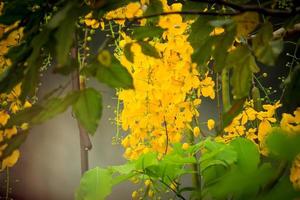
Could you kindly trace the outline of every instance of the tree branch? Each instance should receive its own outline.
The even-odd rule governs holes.
[[[199,3],[217,4],[229,7],[237,11],[232,12],[221,12],[201,11],[197,11],[193,10],[187,11],[176,11],[168,12],[156,13],[148,15],[137,17],[127,18],[122,17],[118,17],[107,19],[107,21],[111,21],[126,20],[133,21],[150,18],[161,16],[171,15],[175,14],[186,15],[196,15],[217,16],[234,16],[242,14],[245,12],[256,12],[267,16],[280,17],[289,17],[294,16],[298,14],[300,14],[300,7],[296,7],[295,9],[291,10],[286,10],[272,9],[260,7],[258,7],[255,5],[240,5],[225,1],[221,0],[201,0],[201,2],[200,2],[196,0],[190,0],[192,1],[196,1]]]

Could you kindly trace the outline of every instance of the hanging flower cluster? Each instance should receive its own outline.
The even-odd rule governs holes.
[[[118,92],[118,98],[123,104],[123,109],[120,115],[119,121],[125,131],[129,130],[129,134],[123,139],[122,144],[126,148],[124,156],[128,159],[137,159],[141,154],[151,151],[157,152],[161,155],[168,153],[171,149],[171,144],[181,141],[183,137],[183,132],[192,120],[194,116],[199,116],[197,108],[201,103],[201,96],[215,99],[214,82],[211,77],[207,74],[201,77],[191,59],[193,49],[187,40],[188,36],[187,31],[189,25],[188,22],[184,22],[180,15],[160,16],[158,25],[165,30],[161,38],[155,38],[147,42],[154,47],[161,57],[159,58],[152,57],[144,54],[139,42],[122,32],[122,40],[119,41],[119,46],[122,50],[127,44],[131,44],[131,50],[134,54],[133,62],[127,60],[125,54],[117,55],[120,61],[130,72],[134,81],[135,90],[122,90]],[[119,9],[114,13],[108,13],[107,16],[128,17],[135,13],[139,16],[145,2],[141,2],[139,9],[128,9],[128,6],[135,7],[137,4],[128,5],[125,9]],[[166,1],[162,1],[164,12],[181,10],[182,5],[178,3],[168,6]]]
[[[0,103],[1,101],[0,108],[0,156],[2,156],[4,151],[8,145],[5,141],[9,140],[12,137],[17,134],[19,128],[20,129],[24,130],[28,128],[28,125],[25,123],[19,127],[15,126],[5,129],[1,128],[6,125],[10,117],[10,114],[18,112],[20,110],[31,106],[31,104],[27,101],[23,104],[18,98],[21,92],[21,84],[19,84],[9,93],[4,93],[0,94]],[[11,62],[5,56],[8,52],[9,48],[17,45],[22,36],[23,28],[18,28],[20,29],[13,30],[18,24],[14,24],[9,26],[0,25],[0,37],[7,33],[9,33],[5,40],[1,40],[0,45],[0,74],[10,66]],[[19,150],[15,150],[7,157],[3,159],[2,163],[0,163],[0,171],[8,167],[12,167],[16,163],[18,159],[20,154]]]

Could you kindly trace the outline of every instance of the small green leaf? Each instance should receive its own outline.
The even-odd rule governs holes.
[[[196,49],[204,44],[210,33],[212,32],[213,28],[214,27],[210,26],[209,21],[213,20],[215,18],[211,16],[200,16],[202,17],[198,17],[196,21],[191,25],[191,31],[188,39],[194,49]]]
[[[22,110],[12,115],[5,126],[5,128],[9,128],[15,125],[21,125],[22,123],[39,124],[54,117],[55,116],[63,112],[76,101],[79,96],[79,92],[71,92],[63,98],[57,98],[57,97],[49,99],[33,105],[32,107]]]
[[[224,31],[222,34],[215,36],[215,46],[213,54],[215,61],[216,62],[214,68],[216,71],[221,72],[222,70],[226,65],[226,61],[228,53],[228,50],[232,45],[234,41],[236,32],[236,28],[233,24],[229,24],[225,29],[225,33]]]
[[[252,78],[252,73],[256,73],[260,70],[259,69],[251,52],[246,46],[242,45],[241,45],[229,54],[226,65],[229,67],[232,67],[233,75],[232,73],[231,83],[233,87],[232,92],[236,99],[239,99],[244,97],[247,96],[250,90]]]
[[[88,88],[81,91],[80,92],[78,99],[73,105],[73,110],[77,119],[78,119],[81,125],[86,129],[88,133],[93,135],[95,132],[97,128],[99,119],[100,119],[102,112],[102,98],[99,92],[92,88]]]
[[[160,56],[156,49],[154,48],[156,47],[154,47],[147,42],[141,41],[140,41],[137,43],[141,46],[142,52],[143,54],[156,58],[160,58]]]
[[[113,184],[111,183],[113,182],[112,173],[108,170],[97,167],[95,168],[90,170],[86,172],[83,176],[80,181],[80,185],[75,195],[75,199],[78,200],[105,200],[107,196],[111,193]]]
[[[274,65],[277,58],[281,52],[283,48],[283,41],[281,40],[273,40],[272,41],[273,37],[272,31],[273,32],[272,26],[269,22],[263,25],[263,26],[259,31],[255,38],[253,40],[253,45],[254,53],[258,60],[264,64],[271,66]]]
[[[97,70],[95,75],[98,81],[105,83],[111,87],[116,88],[132,89],[133,87],[133,80],[130,74],[127,69],[120,64],[118,60],[114,59],[113,60],[110,66],[104,66],[99,63],[94,63],[92,67],[95,67]]]
[[[242,111],[244,103],[246,99],[244,98],[240,99],[239,99],[235,101],[234,101],[230,109],[225,113],[224,112],[222,119],[223,117],[223,127],[227,127],[238,114]]]
[[[58,29],[55,33],[55,38],[57,42],[56,45],[56,55],[59,66],[57,67],[60,67],[66,65],[66,64],[69,59],[70,49],[73,43],[74,34],[77,17],[76,10],[73,9],[65,18],[61,23],[58,28]]]
[[[132,51],[131,50],[132,43],[127,43],[124,47],[124,54],[126,58],[128,61],[133,62],[134,60],[134,55]]]
[[[7,147],[3,150],[1,155],[0,156],[0,163],[2,163],[3,159],[4,159],[13,153],[13,151],[17,149],[23,144],[26,139],[28,135],[28,132],[26,131],[18,131],[17,135],[15,135],[9,139],[6,139],[1,142],[0,141],[0,146],[3,146],[7,144]]]
[[[152,38],[156,37],[159,38],[161,37],[164,31],[165,30],[161,28],[156,26],[140,26],[133,28],[133,30],[132,37],[137,40],[142,40],[142,39],[151,37]]]
[[[145,12],[144,11],[144,16],[150,16],[148,15],[158,14],[163,12],[163,6],[161,1],[159,0],[149,0],[149,3]],[[155,17],[147,19],[147,24],[157,24],[157,23],[159,19],[159,17]]]

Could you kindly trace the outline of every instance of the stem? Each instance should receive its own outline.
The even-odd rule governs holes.
[[[200,190],[201,188],[201,177],[199,173],[198,162],[191,164],[192,168],[196,173],[193,173],[192,176],[192,182],[195,187]],[[189,141],[191,145],[194,145],[195,141],[195,139],[193,134],[192,131],[189,135]],[[198,159],[196,153],[194,156],[197,161]]]
[[[230,96],[229,79],[229,75],[228,70],[224,68],[222,71],[222,96],[223,108],[224,112],[227,112],[230,108],[231,107]]]
[[[87,132],[84,128],[80,123],[78,119],[77,121],[79,132],[80,145],[81,159],[81,172],[82,176],[89,168],[88,157],[88,152],[92,147],[92,143],[91,145],[90,139]],[[85,81],[84,77],[80,76],[79,70],[80,71],[84,64],[80,62],[80,58],[78,58],[78,47],[76,46],[72,48],[71,52],[71,56],[74,60],[78,60],[78,63],[81,63],[82,65],[78,67],[78,68],[72,75],[72,89],[76,91],[77,91],[81,90],[85,88]]]
[[[6,185],[6,195],[5,200],[8,200],[9,196],[9,186],[10,182],[9,175],[9,168],[7,167],[6,173],[7,171]]]
[[[224,129],[223,128],[223,124],[221,107],[220,102],[219,87],[219,73],[216,73],[216,94],[217,102],[218,118],[220,126],[220,130]]]

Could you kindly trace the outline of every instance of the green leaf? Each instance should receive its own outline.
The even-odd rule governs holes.
[[[296,191],[293,187],[293,186],[288,176],[283,176],[283,177],[279,179],[277,184],[269,191],[260,195],[261,196],[256,197],[256,200],[274,200],[291,199],[298,199],[296,198],[300,196],[300,191]]]
[[[209,21],[213,20],[214,18],[211,16],[200,16],[202,17],[198,17],[196,21],[191,25],[191,31],[188,39],[194,49],[196,49],[203,45],[211,32],[212,32],[213,28],[214,27],[210,26]]]
[[[233,147],[237,154],[237,159],[236,163],[232,165],[224,173],[224,170],[221,177],[215,176],[210,176],[210,184],[205,188],[203,192],[205,197],[210,197],[213,199],[222,199],[228,197],[229,195],[234,199],[254,199],[258,192],[260,187],[268,183],[273,176],[276,170],[268,163],[264,163],[260,165],[260,155],[258,149],[255,144],[251,141],[247,139],[243,138],[235,138],[229,145]],[[215,166],[214,166],[209,168],[212,173]]]
[[[55,33],[55,38],[57,42],[56,45],[56,55],[58,63],[58,67],[64,66],[70,58],[69,57],[70,49],[73,43],[74,33],[76,26],[77,14],[78,10],[73,7],[71,8],[73,8],[63,20],[60,24],[57,31]]]
[[[5,128],[9,128],[15,125],[21,125],[22,123],[39,124],[54,117],[59,114],[63,112],[77,100],[79,96],[79,92],[72,92],[67,95],[63,98],[57,98],[57,97],[46,100],[39,103],[35,104],[31,107],[20,111],[15,114],[11,115],[11,116],[6,125]]]
[[[237,153],[237,157],[238,157],[237,161],[237,165],[239,168],[241,170],[245,172],[250,172],[255,171],[260,161],[260,155],[257,146],[251,141],[247,139],[239,137],[231,141],[230,144],[235,150]]]
[[[145,38],[153,38],[155,37],[160,38],[162,35],[164,31],[165,30],[157,26],[140,26],[138,27],[134,27],[133,30],[132,37],[137,40],[141,40]]]
[[[154,48],[156,47],[154,47],[147,42],[141,41],[140,41],[137,43],[141,46],[142,52],[143,54],[156,58],[160,58],[160,56],[156,49]]]
[[[134,55],[132,51],[131,50],[132,43],[127,43],[126,45],[125,43],[124,50],[124,54],[127,60],[131,62],[135,61],[134,60]]]
[[[215,43],[215,38],[211,37],[209,37],[204,41],[203,45],[196,49],[194,53],[192,54],[192,58],[193,62],[197,63],[199,67],[200,66],[203,66],[211,57],[213,49],[213,47]]]
[[[72,8],[74,5],[74,3],[70,2],[72,3],[69,3],[64,7],[56,13],[54,15],[46,26],[51,29],[54,29],[60,26],[67,17],[68,19],[68,15],[71,10],[72,12]]]
[[[242,111],[244,103],[246,99],[247,98],[241,98],[243,99],[239,99],[235,101],[234,101],[230,109],[225,113],[224,113],[222,118],[223,120],[223,124],[222,122],[223,127],[227,127],[238,114]]]
[[[292,161],[300,152],[299,145],[300,147],[300,136],[299,132],[294,132],[293,135],[290,134],[281,129],[277,128],[278,129],[273,129],[273,130],[266,139],[266,144],[268,149],[271,154],[272,155],[283,160],[287,160]]]
[[[205,151],[200,158],[200,168],[202,172],[206,170],[209,167],[220,164],[226,167],[232,164],[237,161],[237,154],[233,147],[226,144],[220,143],[215,142],[210,140],[206,140],[204,144]]]
[[[255,38],[253,40],[253,45],[254,53],[258,60],[264,64],[272,66],[273,65],[274,65],[277,58],[281,52],[283,48],[283,41],[281,40],[272,40],[273,36],[272,32],[273,32],[272,26],[270,23],[266,23],[259,31]]]
[[[239,99],[249,95],[248,94],[250,90],[252,78],[252,73],[256,73],[260,70],[259,69],[251,52],[246,46],[242,45],[241,45],[229,54],[226,65],[227,64],[228,67],[232,67],[233,74],[232,75],[231,83],[233,87],[232,92],[236,99]]]
[[[78,119],[80,123],[87,131],[89,133],[92,135],[94,134],[97,128],[99,119],[100,119],[102,112],[102,98],[99,92],[92,88],[86,88],[88,89],[81,90],[78,99],[73,105],[73,110],[77,119]]]
[[[232,45],[234,41],[236,32],[236,28],[233,24],[229,24],[225,29],[225,30],[226,31],[221,34],[214,37],[216,38],[215,45],[213,55],[213,56],[215,60],[215,66],[214,66],[216,71],[221,72],[222,70],[226,65],[226,61],[228,53],[228,50]]]
[[[163,6],[161,1],[159,0],[149,0],[149,3],[145,12],[144,11],[144,16],[150,16],[148,15],[158,14],[163,12]],[[157,23],[159,19],[159,17],[155,17],[147,19],[147,24],[157,24]]]
[[[18,131],[18,133],[9,139],[6,139],[0,142],[0,146],[2,147],[2,146],[7,144],[7,147],[3,150],[1,155],[0,156],[0,163],[2,163],[3,159],[4,159],[13,153],[13,151],[17,149],[23,144],[26,139],[28,135],[28,132],[26,131]]]
[[[75,195],[75,199],[78,200],[104,200],[111,193],[113,184],[112,173],[108,170],[97,167],[95,168],[90,170],[86,172],[85,173],[81,179],[79,188],[78,189]]]
[[[76,102],[79,97],[80,93],[78,92],[70,92],[66,97],[62,98],[52,98],[45,102],[45,103],[43,106],[43,108],[40,113],[35,116],[31,121],[32,123],[37,124],[41,123],[52,118],[61,113],[65,112],[69,107],[70,106]]]
[[[94,63],[91,67],[96,69],[96,72],[95,77],[96,77],[98,81],[105,83],[111,87],[116,88],[132,89],[134,87],[133,84],[133,80],[130,74],[127,69],[120,64],[118,60],[114,59],[113,60],[110,66],[106,66],[102,65],[98,62],[99,63]]]

